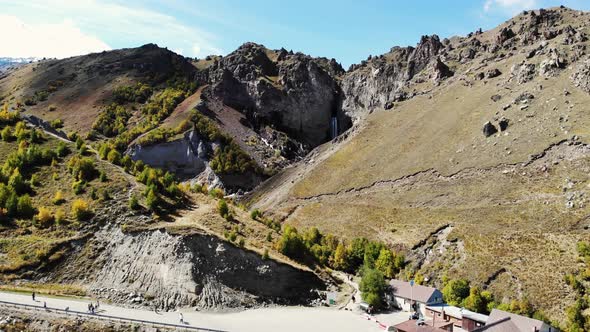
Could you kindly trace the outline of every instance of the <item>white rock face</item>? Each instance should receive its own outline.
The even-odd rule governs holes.
[[[317,294],[314,290],[325,288],[323,282],[312,272],[304,271],[270,260],[263,260],[259,254],[238,248],[212,236],[197,234],[183,236],[170,234],[160,230],[128,234],[124,233],[118,228],[105,228],[97,233],[91,248],[97,252],[89,288],[115,302],[123,302],[127,304],[155,306],[165,309],[171,309],[180,306],[192,306],[202,309],[214,309],[258,306],[261,301],[300,304],[308,303],[314,300]],[[109,248],[102,250],[96,248]]]
[[[210,149],[207,143],[200,139],[193,130],[186,132],[183,138],[178,140],[146,146],[136,145],[132,146],[126,153],[134,160],[141,160],[152,167],[161,168],[175,173],[182,177],[195,177],[205,170],[208,164],[207,153]]]

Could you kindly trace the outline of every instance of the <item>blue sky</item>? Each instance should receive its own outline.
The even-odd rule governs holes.
[[[255,41],[273,49],[283,47],[317,56],[333,57],[347,67],[364,59],[369,55],[383,54],[395,45],[415,45],[421,35],[435,33],[442,37],[466,34],[479,28],[490,29],[524,9],[564,5],[577,9],[590,10],[590,0],[417,0],[413,1],[391,0],[344,0],[336,1],[320,0],[276,1],[266,0],[167,0],[124,1],[114,0],[0,0],[0,41],[0,56],[64,57],[108,49],[139,46],[149,42],[153,42],[187,56],[203,57],[209,54],[227,54],[246,41]]]

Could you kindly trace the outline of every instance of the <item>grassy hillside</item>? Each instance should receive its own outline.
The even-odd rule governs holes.
[[[570,78],[580,60],[575,54],[578,47],[587,47],[587,40],[579,46],[566,45],[565,35],[505,50],[502,57],[480,54],[472,60],[452,61],[476,39],[483,42],[496,40],[501,27],[511,27],[516,31],[527,22],[527,14],[523,14],[495,29],[465,38],[452,38],[448,63],[455,75],[439,84],[415,79],[406,89],[419,92],[413,99],[395,104],[392,110],[382,110],[369,115],[343,142],[328,143],[299,164],[265,183],[251,196],[254,207],[273,212],[287,223],[302,228],[317,226],[320,230],[348,237],[364,236],[404,248],[414,260],[402,278],[417,275],[428,276],[431,284],[442,285],[443,278],[466,278],[475,285],[492,290],[497,298],[505,302],[526,298],[553,318],[564,321],[566,308],[574,302],[577,293],[562,280],[566,274],[575,272],[580,268],[576,245],[580,240],[589,238],[587,217],[590,211],[587,206],[589,158],[588,139],[590,95],[574,86]],[[553,75],[540,75],[541,63],[550,57],[550,53],[529,57],[530,51],[539,47],[554,48],[567,59],[567,66]],[[555,8],[561,17],[552,28],[559,30],[571,25],[588,35],[587,13]],[[489,121],[497,126],[501,118],[509,119],[508,129],[487,137],[482,132],[483,124]],[[530,81],[519,82],[515,69],[524,61],[537,69]],[[501,74],[492,78],[478,78],[478,74],[497,68]],[[532,94],[525,103],[521,101],[522,94]]]

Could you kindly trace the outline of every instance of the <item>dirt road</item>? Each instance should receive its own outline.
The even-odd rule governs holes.
[[[233,313],[208,313],[196,312],[189,309],[182,311],[185,324],[198,327],[228,331],[258,332],[271,331],[291,332],[310,331],[326,331],[357,332],[361,331],[374,332],[383,330],[374,321],[368,320],[358,313],[330,308],[284,307],[249,310]],[[38,295],[34,302],[29,294],[5,292],[0,292],[0,301],[5,301],[39,306],[41,310],[45,301],[49,310],[53,308],[64,309],[68,306],[70,310],[87,312],[89,301],[70,298],[47,297]],[[161,312],[157,313],[153,311],[126,308],[103,304],[101,303],[96,316],[105,315],[116,316],[122,318],[131,318],[163,323],[179,324],[179,312]]]

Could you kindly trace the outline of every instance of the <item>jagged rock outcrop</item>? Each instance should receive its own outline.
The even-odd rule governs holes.
[[[343,73],[343,69],[334,60],[318,59],[299,53],[288,52],[281,50],[277,52],[268,50],[259,44],[247,43],[212,66],[209,77],[212,85],[212,94],[228,105],[246,114],[252,123],[259,125],[270,125],[288,134],[292,137],[313,147],[330,140],[331,119],[336,116],[340,129],[347,129],[350,125],[348,118],[339,112],[340,92],[335,76]]]
[[[570,78],[574,85],[587,93],[590,93],[590,57],[577,66],[574,71]]]
[[[543,76],[548,77],[552,77],[557,75],[560,71],[562,69],[566,67],[567,62],[564,57],[560,54],[558,50],[554,49],[550,49],[548,57],[540,63],[539,69],[539,73]]]
[[[366,113],[383,108],[389,103],[405,99],[406,95],[403,89],[406,83],[428,66],[440,53],[444,46],[436,35],[423,36],[416,47],[393,47],[389,53],[382,56],[372,58],[358,66],[353,66],[342,80],[343,101],[342,106],[343,112],[354,119],[360,118]],[[450,70],[439,67],[437,69],[444,69],[434,76],[446,77],[450,74]]]
[[[432,79],[436,82],[438,82],[446,78],[450,77],[454,75],[453,71],[444,63],[441,61],[440,57],[437,57],[431,62],[430,67],[430,75]]]
[[[513,65],[511,69],[511,74],[516,80],[519,84],[522,84],[532,80],[536,74],[536,68],[535,64],[523,62],[522,63]]]
[[[515,34],[513,30],[509,28],[505,27],[501,29],[496,37],[496,45],[501,46],[503,46],[505,42],[514,37],[515,37]]]

